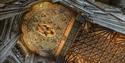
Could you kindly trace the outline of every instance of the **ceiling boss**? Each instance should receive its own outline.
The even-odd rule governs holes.
[[[32,7],[30,11],[25,14],[24,19],[22,22],[22,26],[21,27],[22,33],[20,39],[21,37],[20,41],[29,51],[40,55],[43,56],[48,56],[57,52],[55,51],[60,48],[57,46],[60,46],[62,39],[63,40],[65,41],[70,31],[66,31],[69,30],[70,30],[75,20],[75,16],[76,17],[74,12],[72,11],[71,11],[62,5],[50,3],[51,2],[40,2],[36,4]]]

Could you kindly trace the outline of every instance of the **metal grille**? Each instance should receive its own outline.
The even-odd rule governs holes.
[[[84,22],[79,31],[75,39],[75,40],[67,52],[65,56],[65,62],[68,63],[124,63],[125,61],[125,35],[119,33],[101,26],[96,24],[91,23],[87,21],[84,21]]]

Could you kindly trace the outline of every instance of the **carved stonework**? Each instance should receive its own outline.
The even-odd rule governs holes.
[[[0,63],[125,63],[125,24],[125,20],[124,16],[125,12],[125,0],[114,0],[116,1],[108,0],[0,0]]]
[[[55,48],[56,50],[59,44],[60,44],[61,40],[65,41],[67,37],[69,31],[65,31],[68,30],[70,30],[71,26],[72,28],[72,23],[74,23],[75,19],[75,14],[71,11],[65,7],[61,5],[57,4],[53,4],[49,2],[39,2],[38,4],[34,5],[31,9],[24,17],[23,23],[21,28],[23,33],[21,36],[21,41],[23,44],[24,45],[32,52],[36,53],[43,56],[47,56],[53,54],[54,54],[56,53]]]

